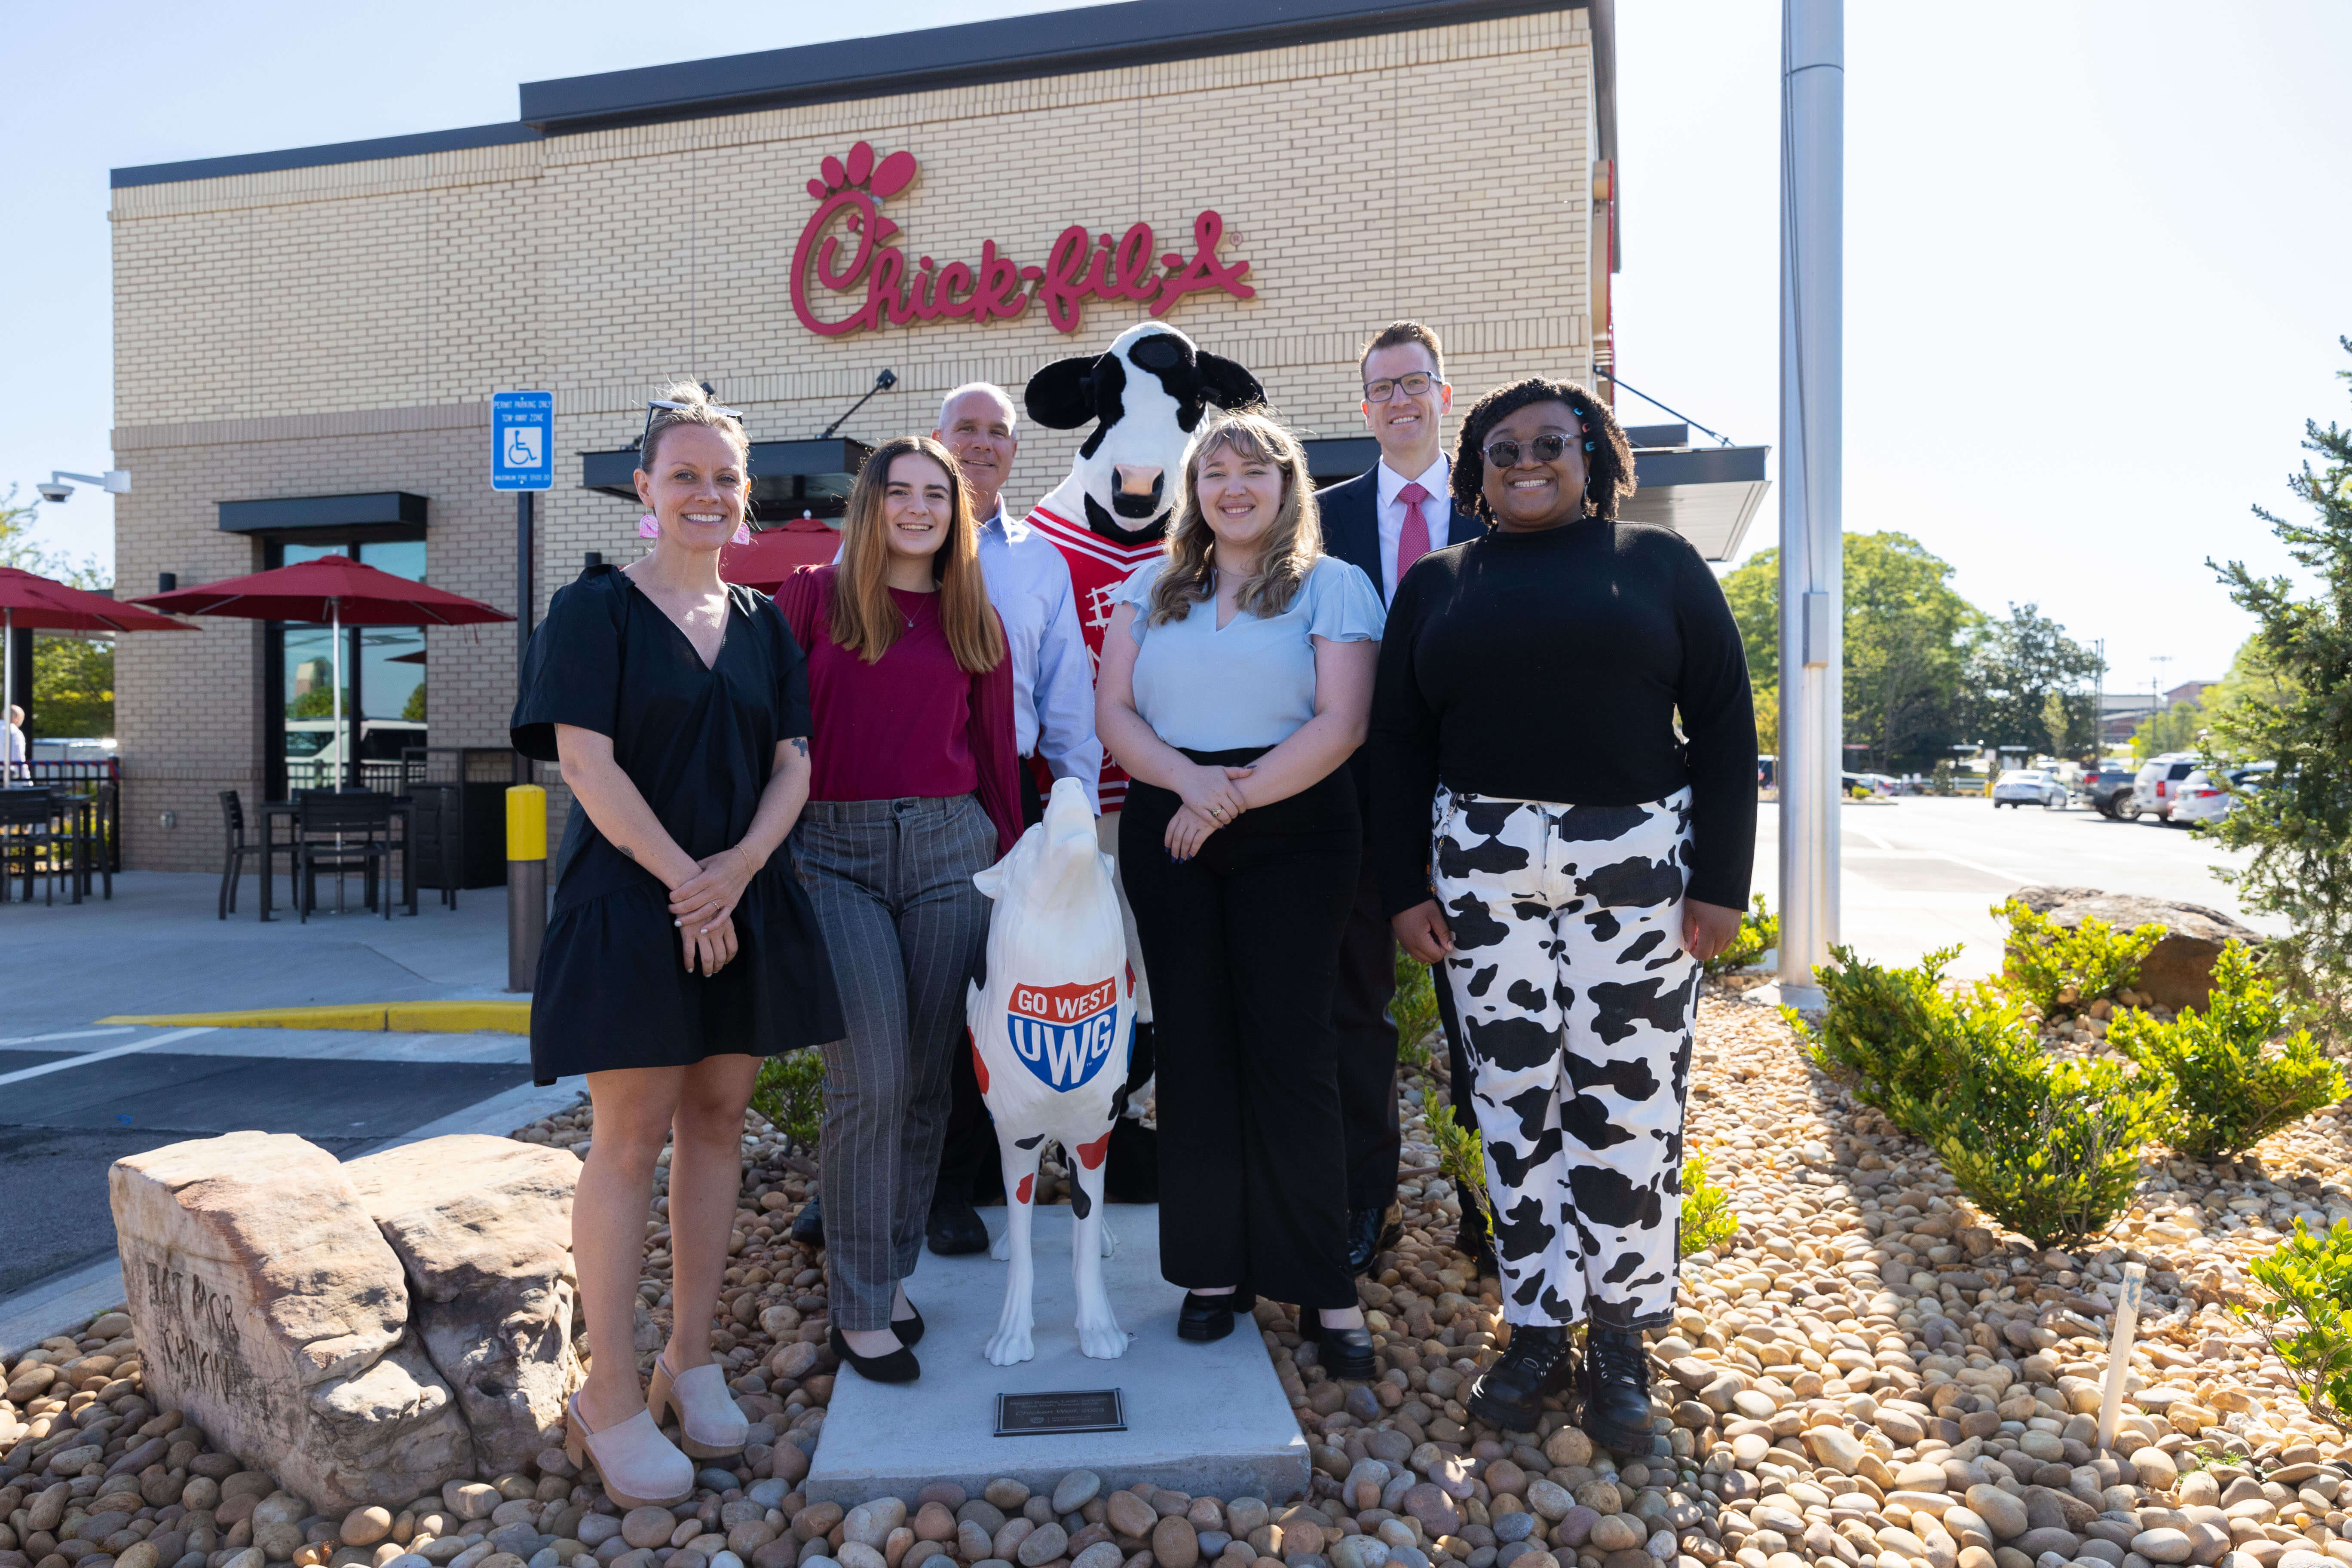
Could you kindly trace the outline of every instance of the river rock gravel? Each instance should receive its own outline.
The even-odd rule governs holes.
[[[755,1114],[746,1119],[745,1169],[716,1343],[753,1436],[735,1461],[706,1461],[694,1499],[673,1509],[619,1509],[559,1450],[401,1504],[319,1513],[147,1400],[131,1319],[111,1310],[16,1358],[0,1395],[0,1568],[1198,1568],[1277,1557],[1296,1568],[2352,1568],[2352,1448],[2306,1407],[2263,1336],[2228,1310],[2248,1300],[2245,1268],[2294,1222],[2352,1217],[2346,1120],[2331,1110],[2228,1165],[2152,1159],[2127,1215],[2099,1247],[2037,1254],[1969,1209],[1926,1152],[1809,1068],[1781,1020],[1737,983],[1709,985],[1700,1005],[1687,1132],[1728,1192],[1740,1228],[1719,1251],[1687,1258],[1675,1325],[1653,1334],[1654,1438],[1648,1454],[1600,1451],[1556,1406],[1529,1432],[1494,1431],[1467,1412],[1467,1388],[1507,1340],[1496,1288],[1452,1250],[1461,1200],[1437,1169],[1419,1094],[1444,1086],[1442,1061],[1404,1074],[1405,1149],[1396,1238],[1360,1289],[1380,1367],[1367,1384],[1329,1380],[1286,1307],[1261,1302],[1255,1322],[1314,1458],[1310,1492],[1294,1499],[1193,1497],[1108,1473],[1074,1471],[1040,1495],[1009,1478],[844,1508],[800,1494],[834,1386],[821,1258],[789,1237],[814,1167]],[[2145,1262],[2149,1282],[2116,1447],[2094,1452],[2099,1387],[2122,1265]],[[647,1226],[635,1350],[648,1366],[670,1321],[665,1156]],[[584,1152],[593,1128],[585,1102],[515,1131],[517,1139]]]

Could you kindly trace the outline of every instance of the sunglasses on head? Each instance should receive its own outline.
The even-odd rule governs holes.
[[[705,406],[713,414],[739,419],[742,416],[740,411],[714,405],[697,405],[673,400],[656,399],[647,401],[646,423],[636,448],[641,454],[645,449],[645,443],[649,437],[656,410],[682,411],[695,406]]]
[[[1572,437],[1565,435],[1548,433],[1525,443],[1513,439],[1498,439],[1483,447],[1483,454],[1488,465],[1506,469],[1518,466],[1524,451],[1531,451],[1536,461],[1546,463],[1558,461],[1568,449]],[[1583,443],[1583,450],[1591,451],[1596,447],[1594,442],[1586,439]]]

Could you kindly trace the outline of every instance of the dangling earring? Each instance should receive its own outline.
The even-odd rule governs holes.
[[[657,539],[660,535],[660,530],[656,515],[648,511],[639,519],[636,529],[636,536],[641,539]]]
[[[752,541],[752,536],[746,523],[739,522],[738,527],[731,538],[730,542],[737,545],[749,545]]]

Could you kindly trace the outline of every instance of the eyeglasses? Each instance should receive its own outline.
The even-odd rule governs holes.
[[[738,419],[741,417],[740,411],[714,405],[697,405],[673,400],[659,399],[647,401],[646,424],[635,448],[642,454],[650,433],[656,411],[663,409],[679,411],[697,406],[707,407],[710,413]]]
[[[1440,377],[1423,373],[1412,373],[1398,378],[1385,378],[1366,384],[1363,389],[1366,402],[1377,404],[1390,401],[1400,389],[1407,395],[1416,397],[1427,395],[1433,385],[1442,386],[1445,384]]]
[[[1561,434],[1544,434],[1525,444],[1514,439],[1502,439],[1492,442],[1482,450],[1486,462],[1495,468],[1507,469],[1517,466],[1521,461],[1523,450],[1530,450],[1536,461],[1546,463],[1558,461],[1568,449],[1572,438]],[[1588,441],[1584,444],[1586,451],[1593,449],[1593,443]]]

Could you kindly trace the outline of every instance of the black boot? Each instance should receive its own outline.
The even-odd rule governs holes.
[[[1467,1405],[1473,1415],[1507,1432],[1534,1432],[1543,1413],[1543,1397],[1568,1386],[1575,1373],[1571,1331],[1557,1325],[1513,1325],[1508,1346],[1495,1365],[1480,1375],[1473,1386]]]
[[[1588,1328],[1588,1342],[1580,1379],[1585,1402],[1580,1426],[1598,1444],[1622,1457],[1646,1458],[1653,1451],[1647,1357],[1641,1330],[1604,1327],[1595,1324]]]
[[[929,1250],[940,1256],[969,1255],[988,1250],[990,1237],[970,1196],[960,1191],[950,1191],[944,1183],[935,1191],[928,1216],[927,1233]]]
[[[806,1201],[792,1224],[790,1234],[793,1240],[806,1246],[819,1247],[824,1247],[824,1232],[820,1194],[813,1194]]]

